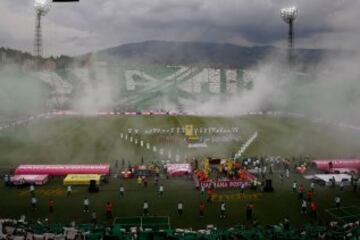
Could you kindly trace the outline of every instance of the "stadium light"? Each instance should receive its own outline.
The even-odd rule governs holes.
[[[49,0],[35,0],[34,3],[34,7],[36,15],[35,33],[34,46],[34,55],[39,57],[42,56],[42,40],[41,17],[46,15],[50,10],[51,6],[51,1]]]
[[[290,64],[291,64],[293,59],[293,55],[294,39],[294,29],[293,31],[294,26],[293,25],[296,18],[298,14],[298,11],[296,7],[285,7],[287,8],[282,8],[280,11],[281,16],[285,23],[289,25],[288,36],[288,59]]]

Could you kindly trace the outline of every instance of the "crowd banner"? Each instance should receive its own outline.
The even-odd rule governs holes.
[[[89,174],[110,175],[110,164],[79,164],[57,165],[59,164],[51,165],[45,165],[41,164],[35,165],[19,165],[15,171],[15,175],[38,175],[61,176],[65,176],[69,174]]]
[[[232,188],[241,188],[242,184],[246,188],[250,187],[252,185],[250,185],[251,183],[247,181],[235,180],[208,180],[210,181],[205,181],[199,182],[199,185],[200,187],[209,188],[213,187],[217,189]]]

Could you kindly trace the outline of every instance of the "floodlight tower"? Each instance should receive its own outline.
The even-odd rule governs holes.
[[[49,11],[51,7],[51,1],[49,0],[34,0],[34,7],[36,15],[35,29],[34,48],[34,55],[40,57],[42,56],[43,51],[42,40],[41,21],[42,16],[45,16]]]
[[[298,11],[296,7],[288,7],[286,8],[282,8],[280,12],[281,16],[285,23],[286,23],[289,25],[288,36],[288,56],[289,64],[291,64],[293,59],[293,55],[294,39],[294,32],[293,25],[298,13]]]

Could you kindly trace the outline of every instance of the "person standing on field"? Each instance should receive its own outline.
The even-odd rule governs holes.
[[[159,186],[159,196],[162,197],[164,192],[164,188],[162,184]]]
[[[97,224],[97,215],[94,209],[91,214],[91,223],[95,225]]]
[[[205,209],[205,205],[202,201],[199,206],[199,214],[201,218],[204,217]]]
[[[48,208],[50,213],[53,213],[54,209],[54,202],[51,198],[48,203]]]
[[[120,188],[120,196],[123,197],[124,197],[124,192],[125,190],[123,185],[121,185]]]
[[[301,211],[302,215],[306,216],[304,215],[306,215],[307,207],[307,201],[303,199],[302,202],[301,207]]]
[[[70,184],[67,188],[67,196],[68,198],[71,194],[72,192],[72,188]]]
[[[145,200],[143,204],[143,215],[145,216],[149,215],[149,205],[147,201]]]
[[[340,183],[340,191],[343,191],[344,189],[344,184],[342,180]]]
[[[31,196],[35,196],[35,188],[33,184],[30,185],[30,190]]]
[[[112,217],[113,205],[109,202],[108,201],[105,207],[106,215],[108,219],[111,219]]]
[[[34,195],[31,199],[31,203],[32,207],[33,210],[37,209],[37,200],[35,196]]]
[[[226,206],[225,202],[222,202],[220,206],[220,218],[226,218]]]
[[[205,193],[205,187],[203,186],[201,186],[201,195],[204,195]]]
[[[83,203],[84,208],[83,211],[87,213],[89,212],[89,199],[86,197],[85,196]]]
[[[246,218],[248,221],[252,219],[252,215],[253,209],[254,207],[252,203],[248,203],[250,204],[247,204],[246,209]]]
[[[292,190],[295,194],[297,187],[297,183],[298,182],[294,181],[292,186]]]
[[[183,204],[180,200],[177,205],[177,211],[179,216],[181,216],[183,213]]]
[[[339,209],[341,204],[341,198],[338,196],[336,196],[335,199],[335,204],[337,209]]]

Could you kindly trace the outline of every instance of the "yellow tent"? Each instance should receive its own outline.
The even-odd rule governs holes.
[[[89,185],[90,181],[91,180],[95,180],[97,185],[99,185],[101,175],[95,174],[69,174],[64,178],[63,183],[65,185]]]

